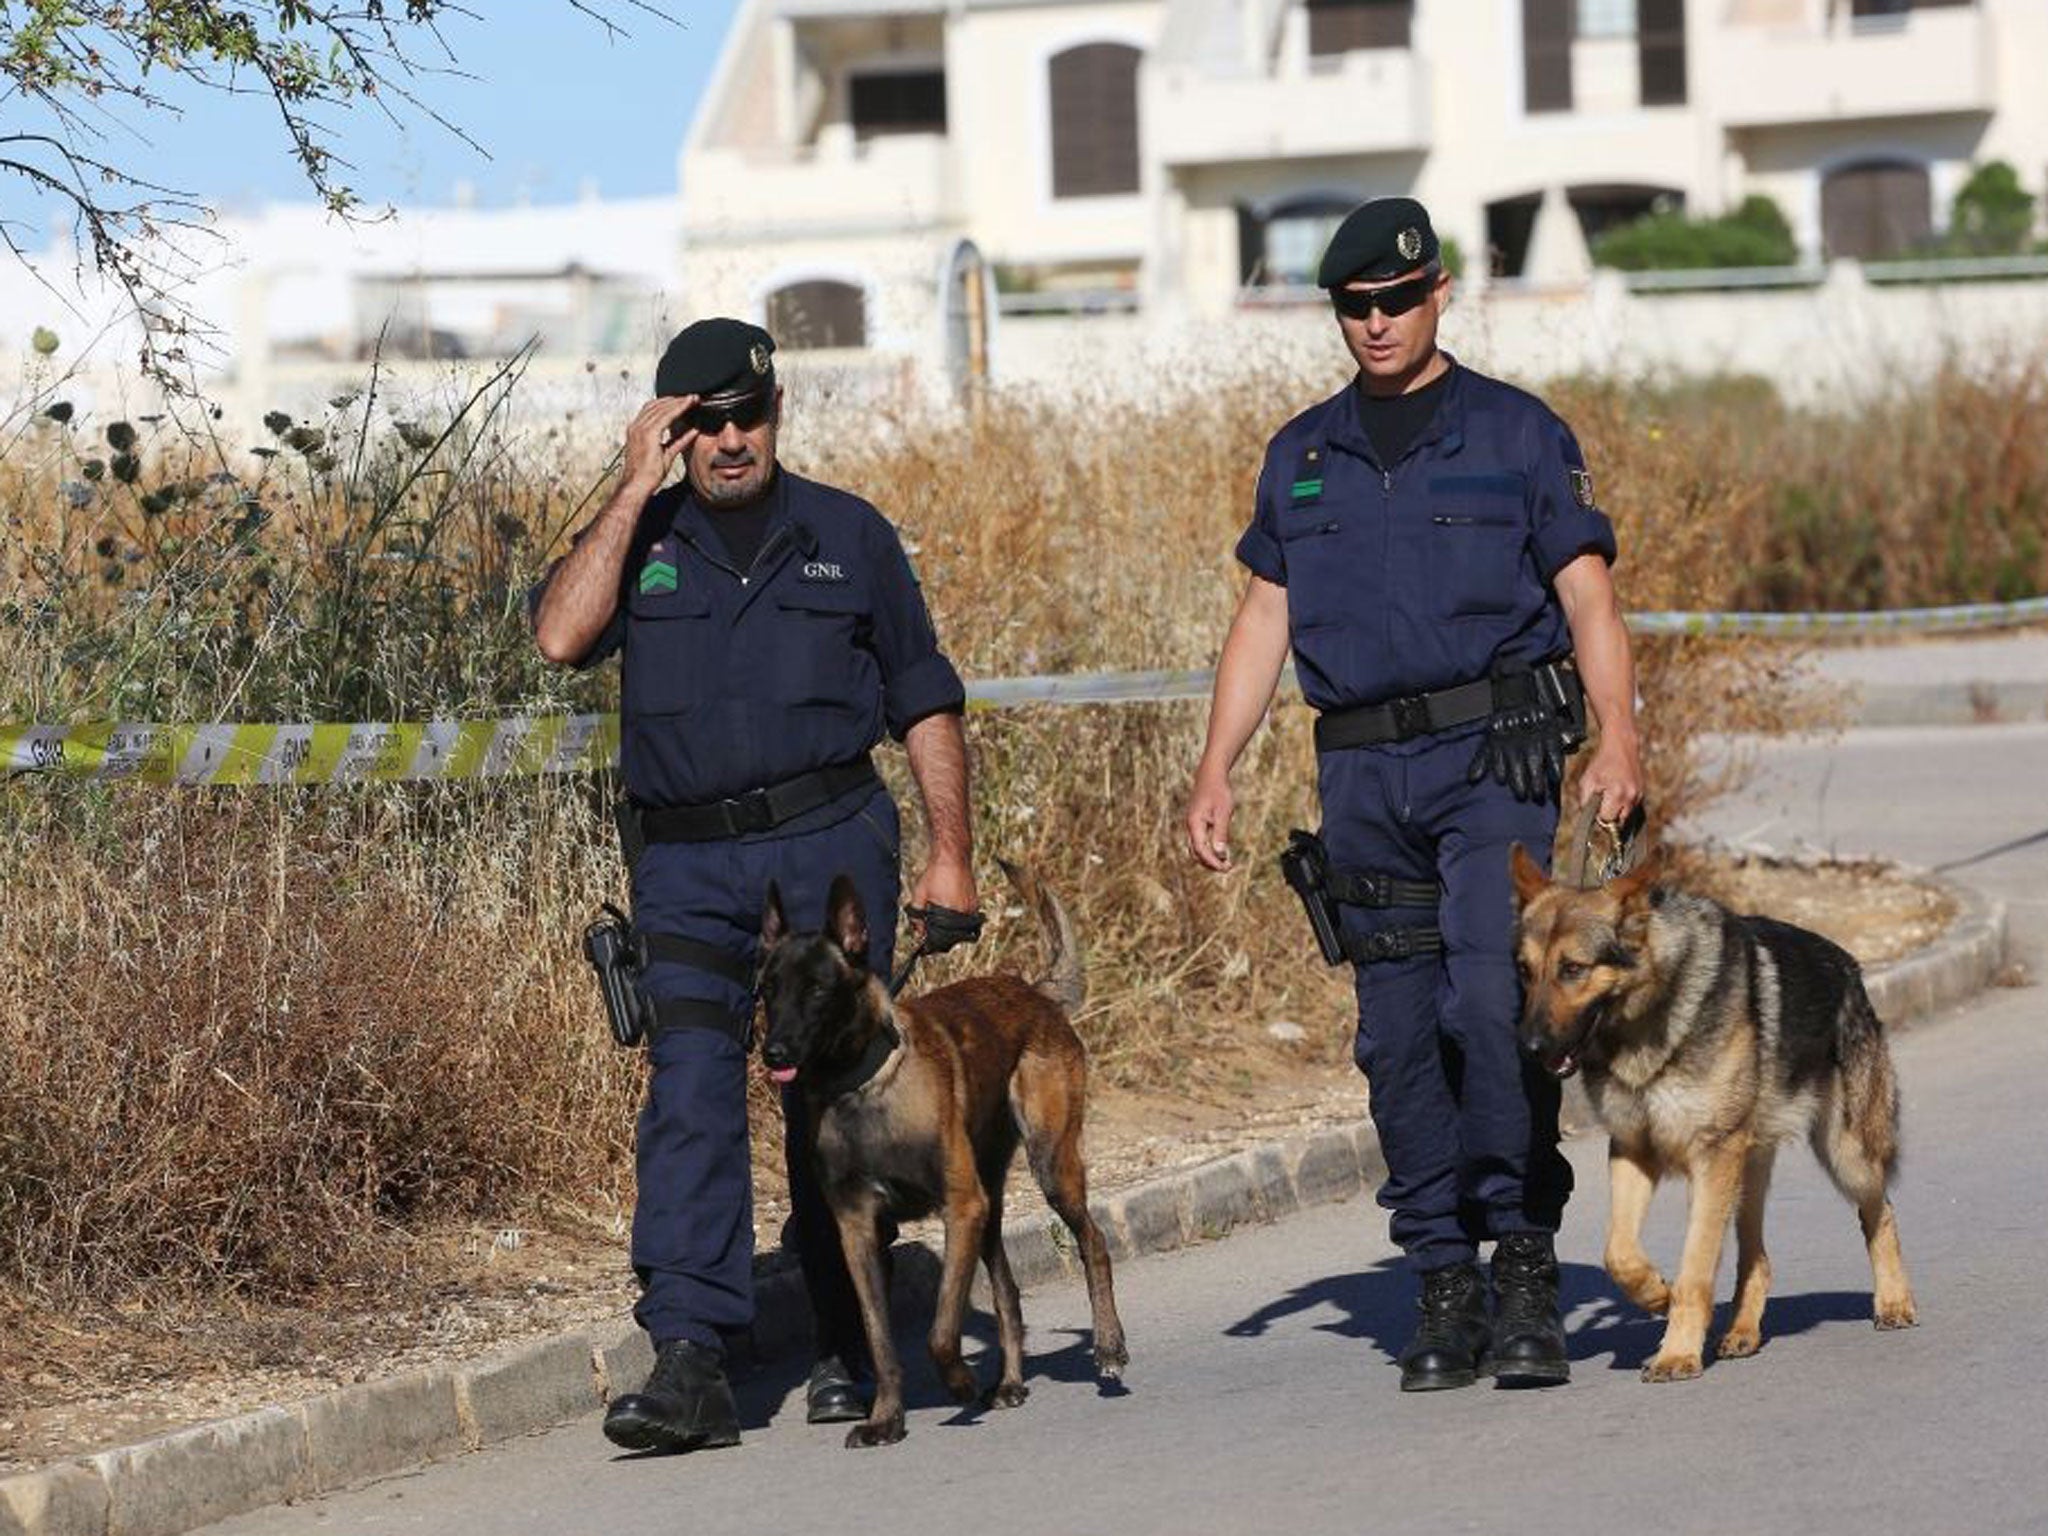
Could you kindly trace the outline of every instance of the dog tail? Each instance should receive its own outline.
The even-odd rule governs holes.
[[[1058,898],[1027,869],[998,858],[1000,867],[1027,905],[1034,910],[1047,936],[1048,964],[1046,975],[1034,984],[1069,1013],[1079,1010],[1085,995],[1085,980],[1081,949],[1071,920]]]

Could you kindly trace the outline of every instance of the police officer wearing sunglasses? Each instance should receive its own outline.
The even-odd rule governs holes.
[[[626,1448],[680,1450],[736,1443],[739,1430],[723,1365],[725,1341],[752,1321],[753,1228],[745,1092],[760,917],[771,880],[800,924],[821,922],[832,877],[850,873],[869,912],[894,911],[899,896],[899,811],[869,758],[885,730],[904,742],[930,827],[931,861],[914,887],[914,903],[974,912],[962,682],[938,643],[918,582],[894,528],[866,500],[793,474],[775,460],[782,404],[768,332],[734,319],[704,319],[677,335],[658,362],[654,398],[631,422],[612,497],[533,594],[536,641],[548,660],[581,668],[621,656],[621,832],[631,877],[634,925],[651,955],[641,985],[653,1004],[648,1095],[638,1122],[632,1260],[643,1290],[634,1315],[654,1341],[657,1362],[643,1390],[613,1401],[603,1429]],[[814,1180],[800,1084],[781,1083],[794,1235],[813,1309],[819,1354],[806,1393],[812,1423],[862,1418],[863,1329],[835,1227]],[[877,928],[867,963],[888,976],[894,932]]]
[[[1558,1144],[1559,1086],[1519,1053],[1508,850],[1516,841],[1548,860],[1565,757],[1580,739],[1588,700],[1600,735],[1579,784],[1611,820],[1625,817],[1641,796],[1629,645],[1608,571],[1617,549],[1573,433],[1539,399],[1459,364],[1435,345],[1451,287],[1426,210],[1412,199],[1389,196],[1356,208],[1336,231],[1318,272],[1358,372],[1352,384],[1291,420],[1270,442],[1238,556],[1251,577],[1219,662],[1206,743],[1185,818],[1192,856],[1212,871],[1230,869],[1231,769],[1265,713],[1290,650],[1316,725],[1321,845],[1299,833],[1288,876],[1324,921],[1325,959],[1352,962],[1360,1017],[1354,1046],[1389,1170],[1378,1197],[1420,1281],[1420,1320],[1400,1359],[1404,1391],[1466,1386],[1488,1371],[1503,1383],[1539,1385],[1568,1379],[1553,1242],[1572,1181]],[[1476,1261],[1491,1241],[1491,1285]]]

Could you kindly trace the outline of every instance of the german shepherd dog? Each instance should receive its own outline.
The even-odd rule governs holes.
[[[1560,1080],[1583,1068],[1588,1099],[1610,1134],[1611,1211],[1604,1258],[1606,1270],[1629,1300],[1669,1318],[1659,1349],[1643,1368],[1643,1380],[1661,1382],[1699,1376],[1718,1263],[1732,1211],[1738,1236],[1734,1315],[1716,1350],[1723,1359],[1756,1353],[1771,1271],[1764,1245],[1764,1208],[1777,1145],[1803,1134],[1839,1190],[1857,1209],[1873,1273],[1875,1325],[1882,1330],[1912,1326],[1917,1319],[1888,1190],[1898,1162],[1900,1109],[1893,1065],[1854,957],[1813,932],[1763,917],[1736,915],[1705,898],[1659,884],[1656,860],[1594,890],[1553,884],[1518,844],[1510,856],[1519,916],[1516,955],[1524,992],[1522,1044]],[[1670,1172],[1691,1182],[1687,1229],[1676,1284],[1670,1286],[1640,1246],[1642,1226],[1657,1180]]]
[[[1050,948],[1049,975],[1036,985],[1011,975],[975,977],[899,1002],[866,967],[869,927],[854,883],[842,876],[832,883],[824,932],[793,934],[772,885],[762,926],[766,1064],[781,1081],[794,1074],[809,1107],[822,1190],[835,1216],[860,1305],[878,1385],[871,1413],[847,1435],[849,1448],[895,1443],[905,1435],[901,1370],[889,1328],[883,1220],[941,1215],[945,1251],[929,1349],[944,1384],[961,1403],[976,1401],[977,1380],[961,1358],[961,1334],[975,1260],[987,1266],[998,1325],[1002,1374],[985,1403],[1010,1408],[1025,1401],[1020,1296],[1001,1239],[1006,1174],[1021,1139],[1037,1182],[1078,1243],[1091,1301],[1095,1367],[1104,1379],[1117,1379],[1128,1360],[1104,1237],[1089,1212],[1081,1146],[1086,1060],[1068,1015],[1083,997],[1083,972],[1070,921],[1055,897],[1028,874],[1004,863],[1004,871],[1043,924]]]

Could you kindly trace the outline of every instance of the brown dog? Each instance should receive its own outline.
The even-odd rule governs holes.
[[[1510,855],[1519,916],[1516,956],[1524,990],[1522,1044],[1560,1079],[1584,1068],[1587,1097],[1610,1134],[1611,1210],[1604,1265],[1625,1296],[1652,1312],[1670,1314],[1660,1348],[1643,1369],[1644,1380],[1666,1381],[1699,1375],[1718,1265],[1731,1212],[1736,1220],[1738,1257],[1734,1315],[1717,1348],[1724,1359],[1757,1351],[1771,1272],[1763,1241],[1764,1208],[1777,1144],[1804,1135],[1835,1184],[1857,1209],[1874,1277],[1874,1322],[1881,1329],[1911,1326],[1917,1319],[1888,1192],[1898,1157],[1898,1093],[1893,1065],[1854,957],[1815,933],[1766,918],[1733,914],[1710,900],[1660,884],[1655,862],[1593,890],[1551,883],[1519,844]],[[1641,1247],[1641,1230],[1655,1185],[1664,1173],[1679,1173],[1691,1182],[1687,1232],[1675,1287],[1668,1284]]]
[[[1081,1147],[1086,1055],[1067,1015],[1082,1000],[1082,970],[1069,921],[1054,896],[1007,862],[1002,867],[1046,928],[1051,954],[1048,978],[1035,986],[1015,976],[976,977],[898,1002],[865,966],[870,934],[858,893],[844,876],[831,886],[825,932],[793,935],[772,885],[762,927],[766,1062],[780,1079],[793,1071],[809,1106],[822,1189],[838,1223],[877,1375],[877,1392],[869,1417],[849,1431],[848,1447],[894,1443],[904,1436],[901,1370],[889,1328],[881,1222],[939,1213],[945,1226],[942,1277],[929,1346],[941,1378],[958,1401],[974,1402],[978,1385],[960,1355],[961,1334],[975,1259],[986,1263],[996,1312],[1003,1368],[987,1403],[1004,1408],[1023,1403],[1021,1307],[1000,1234],[1006,1174],[1021,1138],[1040,1188],[1080,1245],[1091,1303],[1096,1367],[1104,1379],[1116,1379],[1127,1361],[1106,1243],[1089,1212]]]

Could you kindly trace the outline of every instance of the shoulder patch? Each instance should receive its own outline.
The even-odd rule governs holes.
[[[1575,501],[1583,508],[1592,508],[1595,503],[1593,483],[1589,471],[1583,468],[1568,468],[1568,473]]]

